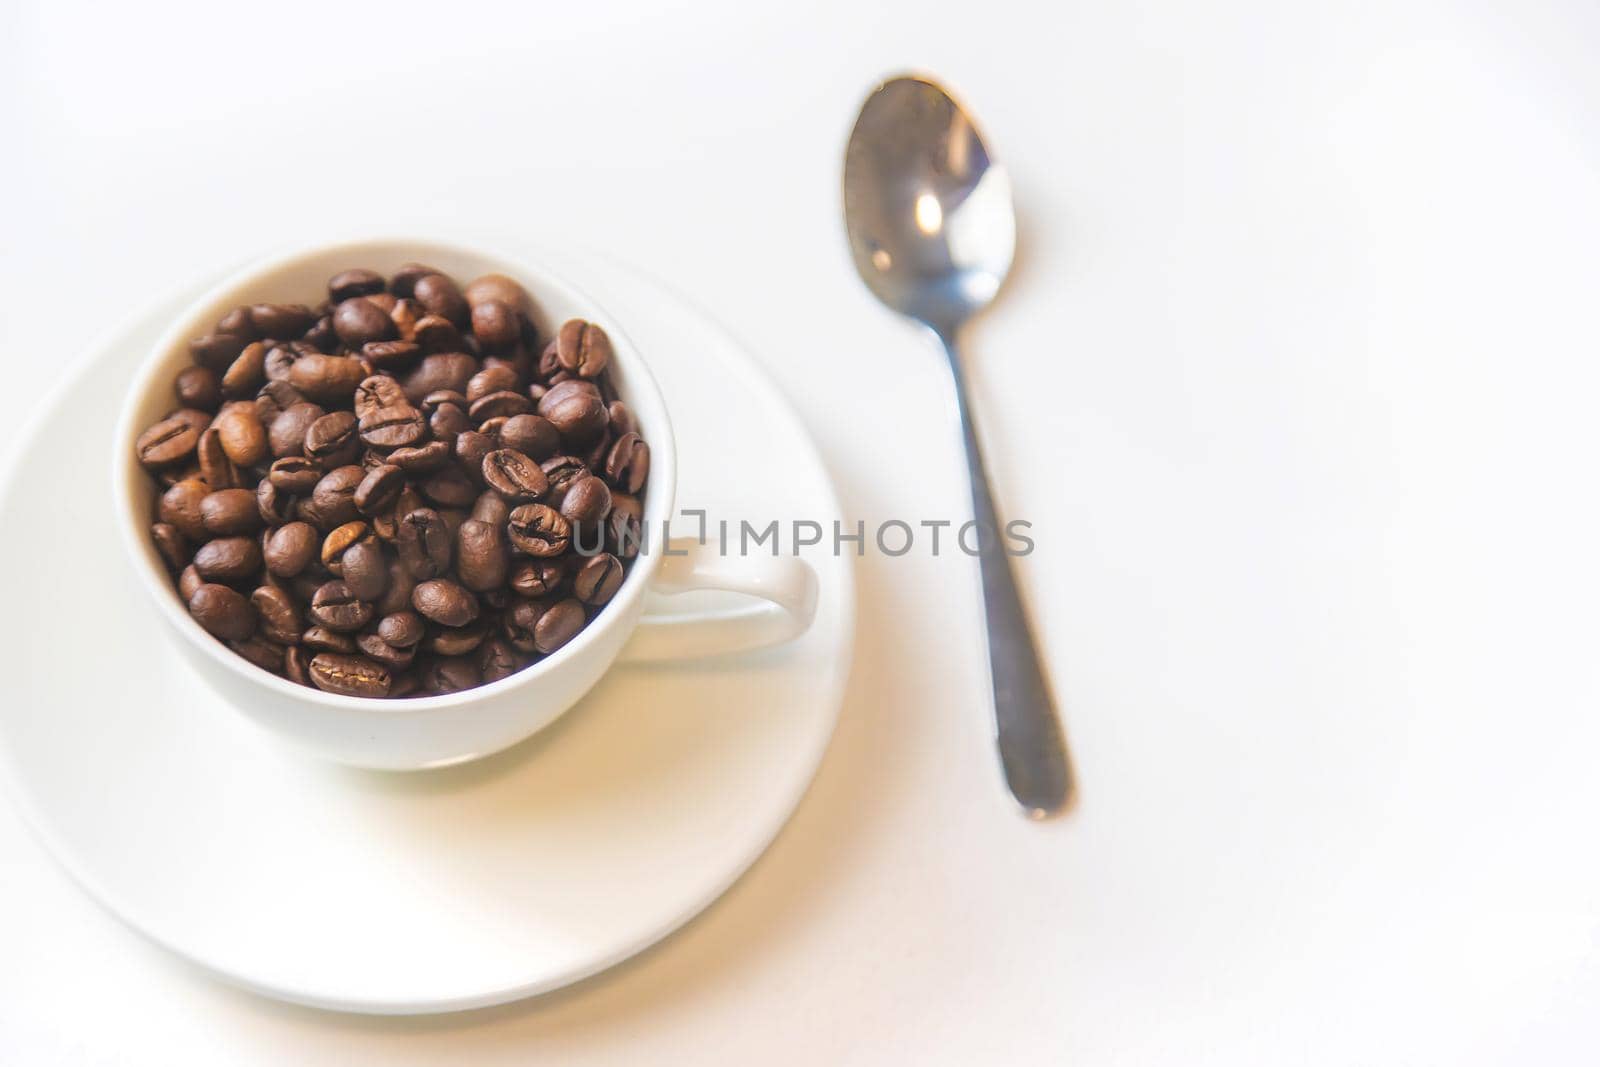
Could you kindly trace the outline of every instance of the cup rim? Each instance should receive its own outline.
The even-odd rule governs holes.
[[[148,539],[148,515],[136,499],[135,484],[148,487],[149,476],[131,452],[138,431],[137,412],[152,390],[169,388],[158,373],[177,347],[209,331],[217,318],[239,304],[275,299],[259,288],[266,277],[330,255],[349,256],[349,265],[359,265],[377,249],[397,251],[406,259],[463,258],[482,261],[485,272],[505,273],[525,286],[537,306],[541,293],[558,293],[568,302],[586,308],[585,317],[603,326],[612,341],[613,357],[624,370],[626,401],[650,428],[651,469],[643,513],[645,527],[658,523],[663,531],[676,494],[676,447],[669,414],[654,375],[624,328],[594,296],[541,262],[449,239],[384,234],[303,245],[253,260],[222,278],[188,303],[155,341],[131,376],[116,425],[111,468],[120,535],[128,557],[155,606],[186,640],[215,662],[242,679],[286,698],[347,712],[393,715],[418,715],[476,704],[526,686],[581,656],[622,620],[633,616],[663,558],[660,545],[646,541],[620,588],[599,614],[568,643],[537,662],[496,681],[453,693],[401,698],[348,696],[294,683],[250,662],[204,630],[182,605],[176,588]]]

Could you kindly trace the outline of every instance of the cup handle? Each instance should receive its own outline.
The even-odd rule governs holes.
[[[691,537],[668,541],[651,592],[669,595],[705,590],[734,592],[752,598],[752,604],[730,610],[692,611],[679,614],[647,609],[619,658],[625,662],[658,662],[758,649],[794,640],[810,626],[817,606],[818,580],[812,566],[795,557],[724,556],[713,546]]]

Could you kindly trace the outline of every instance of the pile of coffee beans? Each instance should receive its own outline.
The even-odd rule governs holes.
[[[151,535],[192,617],[250,663],[299,683],[350,696],[393,697],[449,693],[504,678],[564,646],[608,604],[640,546],[641,501],[651,457],[633,416],[610,382],[611,342],[601,326],[569,320],[547,342],[538,337],[529,296],[512,278],[488,274],[463,287],[433,267],[408,263],[388,278],[361,268],[334,275],[322,305],[260,304],[236,308],[190,345],[193,362],[173,379],[177,407],[139,435],[132,447],[159,487]]]

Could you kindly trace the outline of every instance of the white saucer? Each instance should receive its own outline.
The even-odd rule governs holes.
[[[762,852],[788,818],[812,778],[835,723],[852,643],[853,593],[848,557],[808,553],[822,585],[816,624],[799,642],[766,653],[666,667],[619,667],[556,725],[504,754],[460,768],[407,775],[356,771],[308,760],[280,747],[188,674],[130,574],[99,496],[118,400],[132,369],[174,308],[163,308],[110,339],[43,405],[0,490],[5,556],[26,563],[0,573],[0,645],[7,663],[7,697],[0,709],[0,771],[43,841],[86,890],[133,928],[230,981],[273,997],[326,1008],[379,1013],[418,1013],[488,1006],[556,988],[615,964],[668,934],[716,899]],[[563,267],[622,321],[653,367],[668,402],[681,451],[679,505],[733,520],[807,517],[828,524],[840,511],[818,454],[790,408],[735,343],[701,315],[628,270],[587,260]]]

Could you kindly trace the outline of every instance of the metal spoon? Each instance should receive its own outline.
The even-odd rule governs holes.
[[[966,396],[956,336],[964,322],[991,302],[1012,266],[1016,223],[1005,169],[994,164],[971,120],[941,87],[921,77],[898,77],[879,86],[864,103],[845,152],[843,187],[846,226],[856,268],[871,291],[887,306],[927,326],[944,347],[954,379],[956,401],[966,448],[979,541],[979,559],[985,608],[998,749],[1008,787],[1030,816],[1041,817],[1063,809],[1071,793],[1071,779],[1060,728],[1023,607],[1000,540],[993,503]]]

